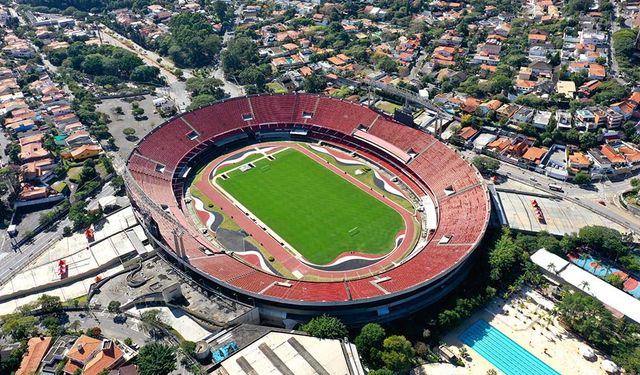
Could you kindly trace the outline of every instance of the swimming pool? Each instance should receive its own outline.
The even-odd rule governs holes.
[[[462,342],[472,348],[501,371],[508,375],[559,375],[559,373],[522,347],[484,320],[478,320],[460,335],[459,338]]]

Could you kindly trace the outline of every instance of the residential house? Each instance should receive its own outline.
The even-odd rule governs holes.
[[[576,111],[574,116],[576,128],[582,130],[592,131],[596,129],[598,125],[598,121],[595,114],[591,110],[584,108],[586,109],[580,109]]]
[[[522,106],[511,116],[510,121],[515,124],[530,124],[533,119],[535,114],[535,110],[526,106]]]
[[[538,77],[543,77],[551,79],[553,76],[553,67],[549,64],[543,61],[536,61],[528,65],[534,75]]]
[[[593,80],[604,80],[606,77],[606,72],[605,67],[599,64],[591,63],[593,64],[589,64],[588,71],[588,79]]]
[[[592,96],[602,84],[602,82],[598,80],[590,80],[581,85],[578,90],[578,95],[582,97],[587,97],[587,98]]]
[[[73,375],[79,368],[84,375],[96,375],[102,371],[112,369],[123,363],[124,355],[123,351],[116,343],[111,340],[106,339],[100,340],[82,334],[76,341],[74,345],[67,354],[68,361],[63,369],[63,374],[68,375]]]
[[[493,99],[481,104],[478,108],[479,113],[485,116],[489,114],[497,111],[503,104],[502,102],[496,99]]]
[[[536,166],[541,164],[542,160],[546,154],[548,150],[547,149],[531,146],[527,150],[521,157],[524,163],[529,164]]]
[[[19,139],[19,141],[21,148],[19,155],[20,160],[24,163],[52,157],[48,150],[44,149],[42,142],[44,134],[37,134],[35,135],[27,136]]]
[[[573,99],[575,95],[576,91],[576,86],[574,82],[572,81],[558,81],[556,87],[556,89],[557,93],[569,99]]]
[[[580,171],[588,171],[593,163],[588,157],[587,155],[579,151],[575,151],[568,155],[568,167],[571,172],[576,173]]]
[[[89,132],[85,130],[81,130],[73,133],[66,138],[66,143],[68,147],[72,148],[87,144],[93,144],[98,143],[91,136]]]
[[[542,130],[546,129],[549,123],[552,116],[552,113],[549,111],[536,111],[536,113],[533,119],[533,123],[534,127],[535,127]]]
[[[93,157],[97,156],[102,153],[102,147],[98,144],[84,144],[65,152],[61,153],[61,156],[66,159],[70,159],[76,161],[81,161]]]
[[[21,364],[17,371],[16,370],[15,375],[28,375],[37,373],[41,362],[50,347],[52,341],[52,337],[31,337],[27,343],[27,350],[22,359]]]
[[[572,121],[573,117],[570,111],[557,110],[555,114],[556,118],[556,125],[557,129],[562,130],[568,130],[572,128]]]

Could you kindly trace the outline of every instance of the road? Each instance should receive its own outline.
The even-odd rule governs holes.
[[[100,34],[101,40],[105,43],[122,48],[134,53],[144,61],[148,65],[158,67],[161,75],[165,80],[167,84],[166,88],[159,89],[158,92],[163,95],[167,95],[174,101],[179,112],[183,112],[187,108],[191,101],[190,97],[187,91],[185,82],[181,80],[173,73],[177,67],[168,59],[162,57],[156,53],[145,49],[126,38],[104,25],[100,25]],[[185,79],[192,77],[190,70],[183,70],[183,75]]]
[[[607,180],[593,184],[591,190],[585,189],[571,183],[560,181],[538,173],[526,170],[508,163],[501,162],[498,171],[500,174],[505,175],[510,179],[517,181],[528,186],[577,204],[613,221],[623,226],[636,234],[640,234],[640,219],[619,206],[618,200],[618,196],[623,192],[631,188],[629,180],[617,181],[614,182]],[[562,194],[548,189],[548,184],[553,184],[560,185],[564,191]],[[463,154],[468,161],[478,154],[471,151],[464,151]]]
[[[44,252],[54,242],[62,238],[63,227],[73,225],[67,216],[64,219],[58,222],[56,227],[50,231],[41,232],[34,237],[31,241],[19,247],[14,248],[11,240],[4,231],[2,235],[0,253],[0,285],[4,284],[9,278],[22,269],[30,262]],[[114,191],[110,184],[106,184],[98,194],[94,198],[89,200],[88,209],[94,209],[98,207],[98,200],[103,197],[113,195]]]
[[[96,327],[100,328],[103,336],[123,340],[129,337],[137,345],[142,346],[152,338],[140,330],[139,324],[136,320],[129,318],[123,323],[117,323],[113,321],[114,315],[106,312],[74,312],[67,312],[69,323],[73,323],[75,321],[79,321],[79,328],[85,330],[89,328]]]
[[[167,95],[174,100],[179,112],[184,112],[191,102],[190,95],[186,89],[186,85],[184,81],[179,79],[174,73],[176,67],[170,60],[159,55],[138,45],[104,25],[100,26],[102,40],[106,43],[123,48],[135,53],[149,65],[158,67],[167,84],[167,88],[162,88],[157,91],[163,95]],[[222,69],[219,66],[214,72],[214,77],[220,79],[223,83],[223,89],[232,97],[245,95],[243,87],[225,79]],[[193,76],[192,72],[188,69],[183,69],[183,78],[187,79]],[[157,63],[160,58],[162,63]]]

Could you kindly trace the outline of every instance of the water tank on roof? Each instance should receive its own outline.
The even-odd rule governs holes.
[[[196,345],[194,352],[195,356],[198,360],[205,360],[208,356],[210,352],[210,346],[207,342],[203,341],[198,341]]]

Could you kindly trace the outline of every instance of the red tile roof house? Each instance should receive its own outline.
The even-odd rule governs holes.
[[[67,353],[68,361],[62,372],[67,375],[73,375],[77,369],[81,369],[83,375],[96,375],[105,369],[109,370],[114,368],[121,364],[124,360],[124,354],[121,348],[114,342],[110,340],[101,340],[82,335],[76,341],[72,349]]]
[[[37,373],[41,362],[50,347],[52,341],[52,337],[33,337],[27,341],[28,349],[22,359],[20,367],[15,373],[15,375],[28,375]]]

